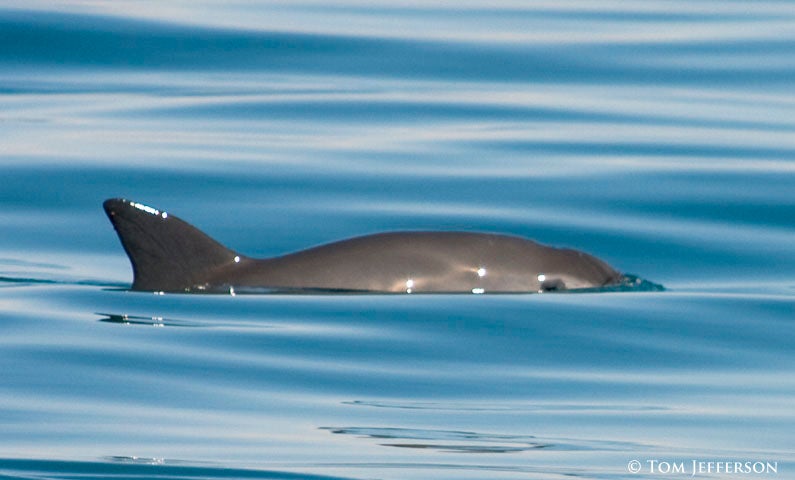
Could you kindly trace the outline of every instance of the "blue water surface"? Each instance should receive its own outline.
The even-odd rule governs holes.
[[[0,2],[0,475],[4,478],[343,479],[674,478],[692,475],[695,462],[759,462],[775,472],[695,472],[699,478],[795,478],[795,10],[791,2],[578,2],[358,2],[93,2]],[[505,233],[590,252],[619,269],[665,285],[666,291],[514,295],[159,295],[129,291],[132,269],[100,204],[108,197],[130,198],[176,214],[236,251],[255,257],[271,256],[357,235],[402,229],[465,230]],[[662,471],[659,462],[684,466],[680,473]]]

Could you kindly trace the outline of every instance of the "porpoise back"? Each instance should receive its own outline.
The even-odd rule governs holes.
[[[264,289],[282,291],[368,292],[377,293],[485,293],[534,292],[588,289],[621,284],[624,277],[606,263],[582,251],[549,247],[521,237],[488,233],[433,231],[388,232],[352,238],[315,247],[278,257],[259,259],[249,258],[227,248],[194,227],[167,212],[125,199],[111,199],[104,202],[104,207],[132,264],[134,275],[132,290],[175,292],[218,292],[233,289]]]

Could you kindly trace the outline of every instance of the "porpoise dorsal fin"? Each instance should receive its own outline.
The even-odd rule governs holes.
[[[127,199],[108,199],[103,204],[105,211],[113,225],[130,260],[134,274],[133,290],[158,291],[188,291],[202,287],[208,283],[216,271],[239,261],[241,256],[225,247],[188,223],[166,212]]]

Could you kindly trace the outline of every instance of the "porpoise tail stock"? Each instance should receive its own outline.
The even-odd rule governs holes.
[[[429,293],[521,293],[559,291],[661,290],[660,286],[629,275],[623,275],[601,260],[578,250],[549,247],[521,237],[487,233],[435,231],[388,232],[358,237],[331,243],[272,258],[253,259],[230,250],[188,223],[167,212],[126,199],[108,199],[103,205],[131,262],[134,275],[132,290],[163,292],[220,292]]]

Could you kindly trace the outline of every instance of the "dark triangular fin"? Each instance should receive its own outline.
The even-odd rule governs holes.
[[[170,214],[136,202],[122,199],[109,199],[104,202],[103,206],[117,233],[133,267],[134,275],[133,290],[161,291],[186,291],[201,287],[208,283],[219,268],[230,265],[239,260],[239,256],[189,224]]]

